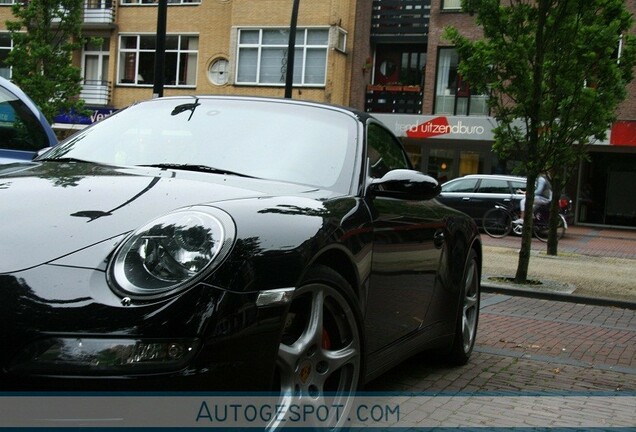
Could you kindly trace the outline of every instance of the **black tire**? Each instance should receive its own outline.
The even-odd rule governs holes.
[[[460,291],[460,305],[456,322],[454,339],[451,349],[446,356],[446,360],[453,365],[465,365],[468,361],[472,353],[476,339],[479,317],[480,293],[480,274],[478,261],[476,252],[471,249],[466,260],[463,276],[463,285]]]
[[[502,238],[509,234],[512,228],[512,218],[509,212],[503,208],[495,207],[486,212],[483,217],[482,225],[485,233],[494,238]]]
[[[296,403],[317,405],[328,395],[329,404],[337,404],[343,407],[338,421],[334,418],[314,426],[338,428],[343,426],[353,402],[354,395],[361,382],[363,361],[363,346],[361,332],[361,315],[351,287],[343,277],[333,270],[324,266],[316,266],[309,271],[302,284],[295,291],[285,323],[278,355],[278,374],[280,378],[281,402],[287,406]]]
[[[548,221],[540,221],[534,220],[533,231],[536,238],[543,242],[547,242],[549,233],[549,226]],[[559,216],[558,220],[557,229],[557,237],[559,240],[564,237],[566,229],[565,226],[565,222],[562,216]]]

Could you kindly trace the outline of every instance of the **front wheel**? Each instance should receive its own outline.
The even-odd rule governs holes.
[[[283,406],[289,407],[295,404],[317,407],[324,405],[327,395],[331,404],[337,404],[342,407],[340,418],[331,418],[325,423],[330,427],[342,426],[341,422],[352,405],[354,394],[358,387],[362,369],[362,348],[359,312],[350,285],[339,274],[327,267],[319,266],[310,271],[303,284],[296,290],[285,322],[278,354],[278,368]]]
[[[501,238],[509,234],[512,228],[512,218],[509,212],[504,209],[499,207],[495,207],[487,211],[484,215],[482,224],[485,233],[494,238]]]

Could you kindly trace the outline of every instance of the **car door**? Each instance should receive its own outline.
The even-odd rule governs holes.
[[[482,219],[486,211],[494,207],[498,202],[506,205],[510,205],[512,198],[512,191],[507,180],[495,178],[482,178],[479,183],[475,192],[472,202],[474,219],[479,223]]]
[[[479,178],[461,178],[445,183],[442,187],[442,191],[437,199],[442,203],[450,207],[463,212],[474,218],[479,215],[475,213],[475,208],[472,204],[472,201],[475,195],[475,191]]]
[[[427,325],[427,312],[434,290],[435,278],[441,251],[435,245],[442,236],[443,223],[440,215],[433,210],[434,201],[415,201],[392,198],[366,196],[366,201],[372,218],[373,236],[372,268],[369,282],[365,321],[368,352],[379,350]],[[410,168],[410,164],[398,140],[388,131],[376,123],[370,123],[367,130],[367,157],[369,178],[380,178],[390,170]]]
[[[519,180],[510,180],[509,183],[512,193],[511,200],[513,204],[512,205],[515,210],[520,210],[520,203],[523,198],[525,198],[526,181],[524,178]]]

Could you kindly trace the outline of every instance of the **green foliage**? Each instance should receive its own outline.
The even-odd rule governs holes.
[[[459,70],[476,91],[489,91],[491,112],[496,121],[494,150],[502,160],[510,158],[520,161],[518,168],[532,182],[540,173],[548,173],[559,185],[564,184],[570,170],[581,158],[586,157],[587,144],[604,137],[615,117],[615,110],[626,95],[625,87],[632,78],[636,49],[634,37],[628,33],[632,25],[632,17],[622,0],[487,0],[463,0],[463,7],[476,14],[477,24],[483,29],[484,39],[471,41],[454,28],[446,28],[445,35],[457,48],[460,58]],[[526,205],[526,216],[517,279],[525,279],[529,257],[531,220],[527,215],[534,199],[529,195]],[[532,194],[534,185],[528,184],[528,195]],[[619,42],[622,49],[618,58]]]
[[[49,121],[61,111],[72,111],[81,112],[84,102],[78,98],[81,88],[81,74],[78,67],[73,66],[72,55],[81,48],[84,41],[81,34],[81,26],[83,18],[83,0],[31,0],[15,3],[11,9],[16,20],[5,22],[13,40],[13,48],[5,62],[12,67],[12,80],[28,94],[40,108]]]
[[[463,3],[477,14],[477,23],[484,31],[484,40],[470,41],[453,28],[446,29],[445,36],[456,45],[461,59],[460,71],[477,91],[489,90],[491,112],[498,121],[494,150],[503,158],[513,157],[522,161],[521,170],[538,174],[571,164],[583,156],[585,145],[596,139],[602,139],[615,118],[616,107],[625,97],[625,86],[632,78],[635,50],[634,37],[625,33],[631,29],[631,14],[625,9],[624,0],[514,0],[505,2],[505,7],[500,0],[470,0]],[[622,34],[621,59],[616,57]]]

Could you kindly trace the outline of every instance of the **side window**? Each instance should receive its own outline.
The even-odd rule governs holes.
[[[442,192],[473,192],[477,183],[478,179],[467,179],[463,180],[460,180],[447,185],[442,187]]]
[[[40,122],[26,105],[11,93],[5,90],[0,88],[0,148],[13,150],[36,151],[48,146],[48,139],[45,132],[41,127]]]
[[[377,124],[371,122],[367,129],[367,154],[369,165],[369,175],[374,178],[380,178],[393,169],[406,169],[410,168],[406,155],[401,145],[391,133]]]
[[[525,182],[517,181],[510,181],[511,185],[513,192],[513,193],[517,193],[518,190],[523,190],[524,192],[526,188],[526,184]]]
[[[504,194],[511,194],[510,189],[507,181],[502,180],[488,179],[482,179],[477,192],[481,193]]]

